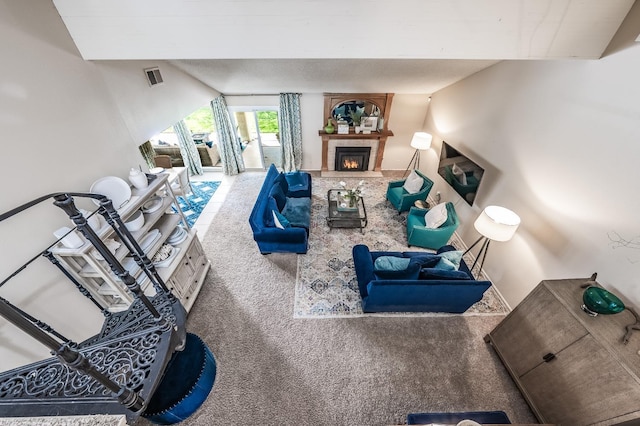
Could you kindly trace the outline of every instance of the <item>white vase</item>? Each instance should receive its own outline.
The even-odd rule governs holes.
[[[131,168],[128,179],[135,188],[140,189],[145,189],[148,185],[148,181],[146,175],[140,171],[134,168]]]

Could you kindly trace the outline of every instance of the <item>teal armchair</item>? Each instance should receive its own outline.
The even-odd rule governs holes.
[[[393,181],[389,182],[386,195],[386,199],[397,209],[399,213],[410,210],[416,200],[425,200],[433,186],[433,181],[416,169],[416,173],[424,180],[421,190],[414,194],[409,194],[403,187],[405,180]]]
[[[438,228],[432,229],[425,227],[425,214],[428,210],[411,207],[406,223],[407,227],[407,242],[408,246],[415,246],[432,249],[438,249],[443,246],[447,245],[449,240],[459,225],[459,221],[453,205],[450,201],[446,203],[447,215],[447,220]]]

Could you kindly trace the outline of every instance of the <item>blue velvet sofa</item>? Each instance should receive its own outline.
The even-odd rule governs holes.
[[[438,261],[441,253],[456,250],[450,245],[439,248],[438,253],[418,252],[394,252],[370,251],[366,245],[355,245],[352,250],[353,259],[364,312],[432,312],[463,313],[475,303],[481,300],[485,291],[491,286],[491,282],[475,280],[462,259],[458,271],[437,270],[433,267]],[[418,278],[409,279],[399,276],[390,276],[380,277],[378,272],[374,270],[374,261],[381,256],[391,256],[411,259],[407,270],[409,274],[415,273]]]
[[[311,209],[311,188],[312,182],[310,174],[305,172],[298,172],[282,173],[272,164],[268,170],[264,181],[249,218],[249,222],[253,232],[253,236],[261,253],[266,254],[278,252],[306,254],[308,247],[308,237]]]

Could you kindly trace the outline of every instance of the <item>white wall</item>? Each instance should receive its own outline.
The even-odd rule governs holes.
[[[94,62],[102,75],[114,100],[118,106],[121,117],[128,129],[130,138],[137,146],[176,123],[179,119],[187,116],[199,107],[209,105],[211,100],[220,95],[218,91],[204,85],[167,62],[161,61],[98,61]],[[153,86],[149,86],[143,69],[159,66],[164,83]]]
[[[640,48],[637,44],[598,61],[502,62],[434,94],[426,125],[436,136],[434,151],[439,153],[442,138],[487,169],[474,206],[470,207],[450,191],[435,171],[435,156],[425,170],[436,182],[446,199],[454,200],[462,221],[460,232],[467,243],[473,242],[478,235],[471,225],[483,207],[493,204],[509,207],[521,216],[522,224],[513,240],[505,243],[493,243],[485,265],[486,270],[509,303],[514,306],[542,279],[586,277],[597,271],[599,282],[636,304],[640,304],[640,292],[637,282],[640,269],[640,230],[637,214],[640,207],[637,188],[640,172],[637,162],[640,157],[640,86],[637,79],[640,66]]]
[[[411,140],[415,132],[423,130],[424,126],[423,122],[429,106],[428,95],[418,94],[414,95],[408,94],[396,94],[393,99],[388,126],[388,128],[394,132],[394,136],[388,139],[385,148],[385,152],[382,167],[383,170],[405,170],[415,151],[410,145]],[[423,159],[427,153],[421,153],[421,165]]]
[[[86,191],[97,178],[109,175],[126,177],[128,169],[143,162],[136,146],[154,132],[160,131],[201,105],[203,100],[213,98],[215,92],[190,78],[179,78],[168,66],[168,79],[160,91],[151,91],[138,64],[103,63],[99,64],[82,61],[55,8],[49,1],[31,0],[22,1],[0,0],[0,55],[3,59],[0,69],[0,121],[2,154],[0,212],[4,212],[41,195],[57,191]],[[23,273],[0,288],[0,295],[47,323],[70,338],[79,341],[93,334],[102,323],[102,315],[54,267],[39,259]],[[54,241],[52,231],[69,223],[62,211],[48,203],[0,223],[0,281]],[[0,371],[49,356],[47,349],[5,321],[0,320]]]

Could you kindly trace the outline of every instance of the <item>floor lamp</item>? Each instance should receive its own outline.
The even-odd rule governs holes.
[[[503,242],[508,241],[512,238],[520,224],[520,217],[512,211],[503,207],[495,206],[487,206],[474,223],[474,227],[481,235],[463,254],[470,252],[480,241],[483,241],[479,253],[469,271],[472,271],[481,257],[480,270],[481,272],[491,240],[492,241],[499,241]]]
[[[420,157],[420,151],[429,149],[431,145],[432,139],[432,135],[428,133],[424,132],[416,132],[413,136],[411,143],[411,147],[416,148],[412,158],[407,167],[403,175],[403,179],[413,164],[413,169],[419,169]]]

